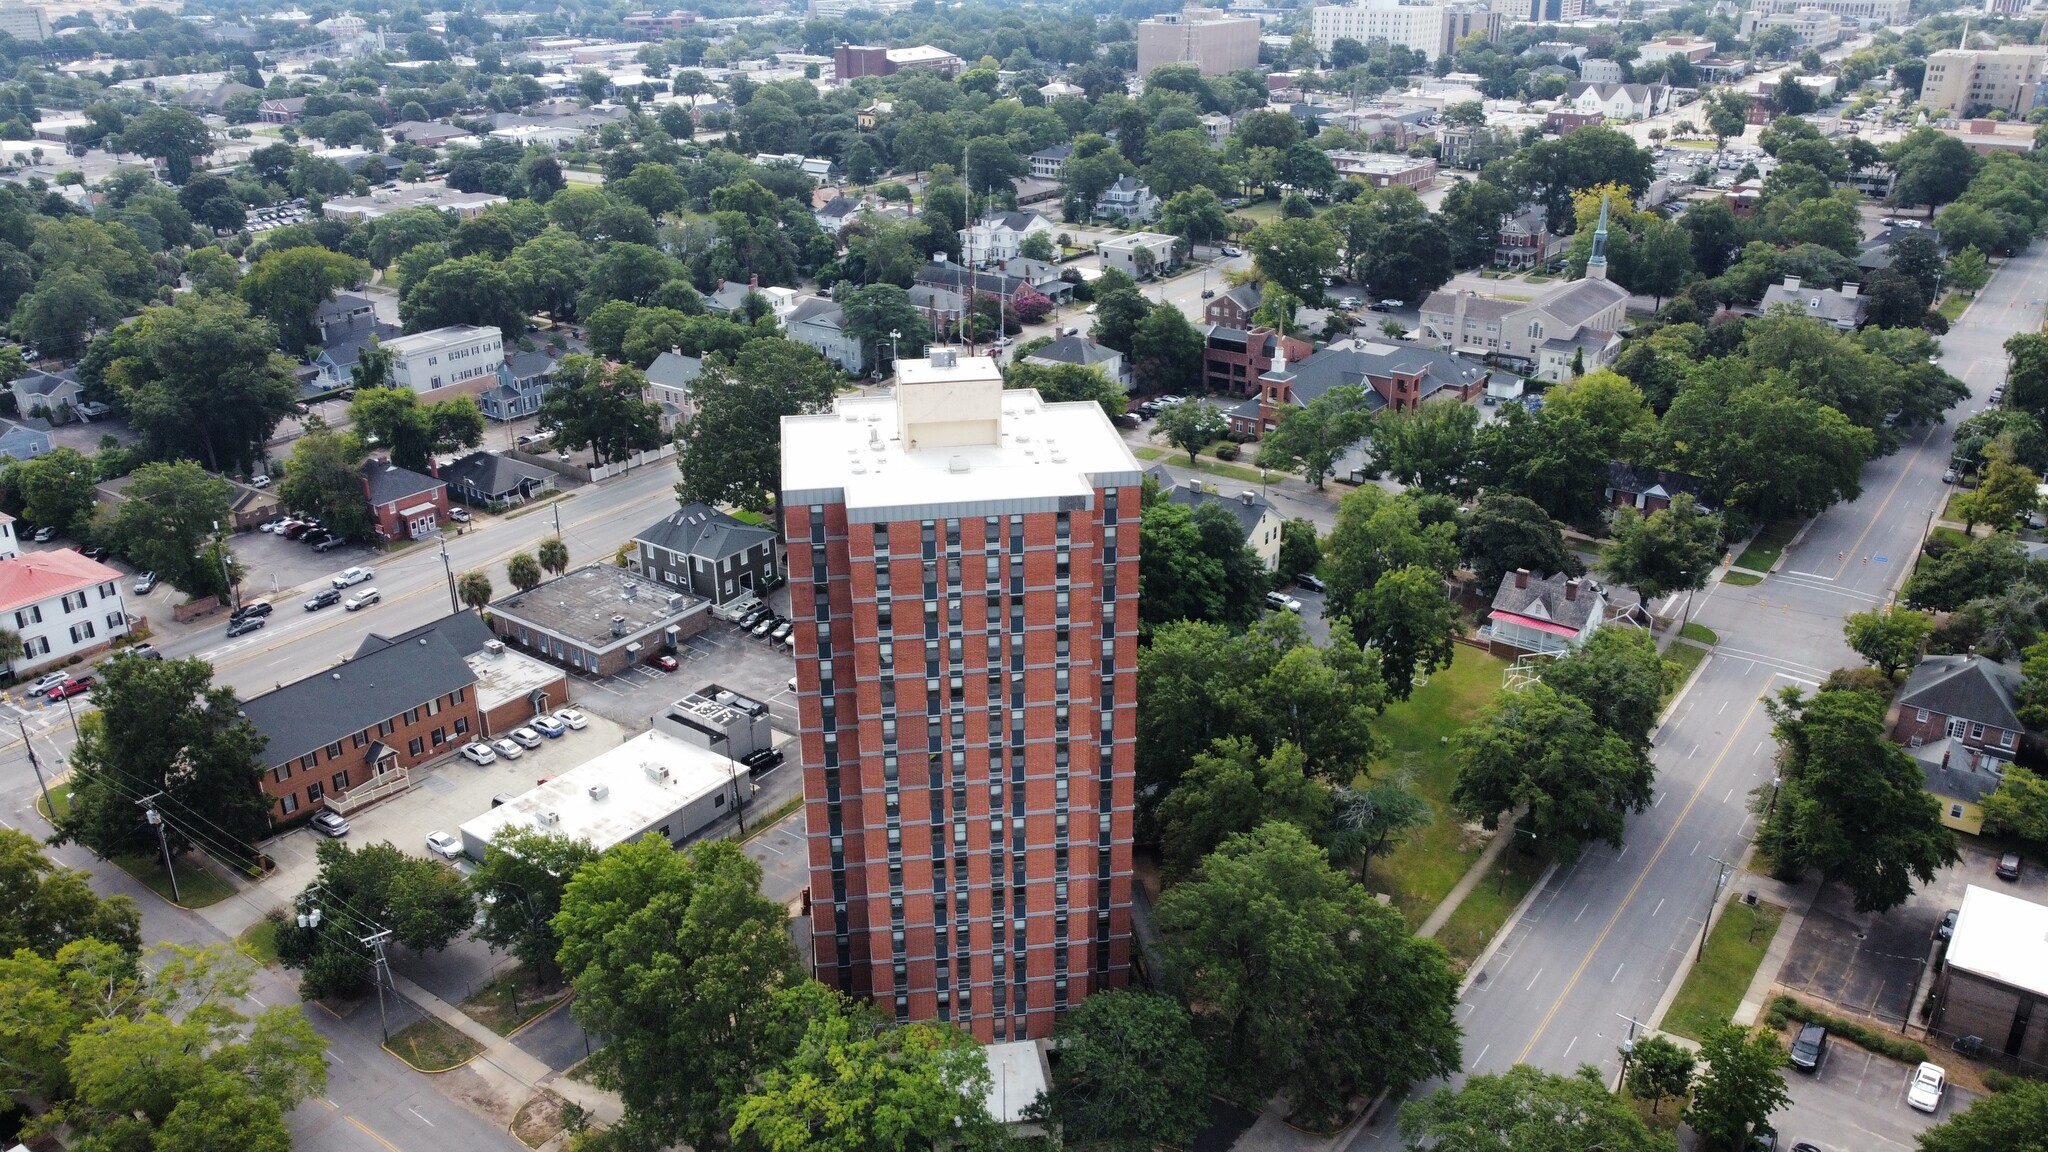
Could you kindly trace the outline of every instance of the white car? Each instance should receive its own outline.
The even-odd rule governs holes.
[[[509,737],[522,747],[529,749],[538,747],[542,742],[541,736],[531,728],[522,726],[509,733]]]
[[[1921,1062],[1914,1072],[1907,1088],[1907,1103],[1912,1107],[1923,1112],[1934,1113],[1939,1109],[1945,1089],[1946,1073],[1942,1067],[1932,1062]]]
[[[374,576],[374,570],[368,567],[356,566],[345,570],[332,579],[332,586],[339,589],[348,587],[365,582]]]
[[[445,832],[437,830],[428,834],[425,841],[430,851],[450,860],[458,859],[464,853],[460,839]]]
[[[509,739],[501,739],[493,742],[490,746],[497,754],[507,759],[519,759],[523,754],[523,750],[520,745]]]
[[[1302,611],[1302,603],[1297,599],[1287,596],[1283,592],[1274,591],[1266,594],[1265,599],[1266,606],[1271,609],[1298,613]]]
[[[555,714],[555,718],[572,730],[583,730],[587,725],[587,718],[578,710],[571,708],[559,709]]]
[[[31,696],[42,696],[52,689],[67,682],[72,678],[70,673],[61,671],[46,674],[33,683],[30,689]]]
[[[496,753],[487,745],[480,742],[472,742],[461,748],[461,755],[479,766],[489,765],[497,759]]]

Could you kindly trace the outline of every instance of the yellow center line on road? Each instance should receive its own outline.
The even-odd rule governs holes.
[[[389,1152],[403,1152],[397,1146],[374,1131],[354,1116],[346,1116],[345,1119],[351,1124],[363,1132]]]
[[[1517,1058],[1516,1063],[1525,1063],[1536,1045],[1619,920],[1684,824],[1685,819],[1707,787],[1764,699],[1760,695],[1745,713],[1724,746],[1698,784],[1664,838],[1644,865],[1635,881],[1573,973]]]
[[[1831,579],[1839,579],[1851,563],[1857,561],[1863,544],[1875,525],[1881,518],[1904,481],[1911,473],[1913,465],[1917,462],[1932,434],[1932,427],[1926,430],[1882,502],[1873,513],[1864,530],[1845,553],[1837,571]]]

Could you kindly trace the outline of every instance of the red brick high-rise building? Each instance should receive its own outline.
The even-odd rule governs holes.
[[[894,395],[840,398],[830,413],[783,419],[783,492],[797,659],[817,976],[829,985],[871,998],[899,1019],[950,1019],[985,1041],[1047,1037],[1058,1015],[1094,990],[1125,984],[1129,964],[1140,468],[1098,405],[1043,402],[1034,390],[1004,391],[997,362],[935,347],[928,360],[901,360]]]

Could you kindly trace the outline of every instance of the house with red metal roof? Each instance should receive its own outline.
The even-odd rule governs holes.
[[[17,677],[60,663],[75,655],[94,655],[111,647],[116,639],[130,633],[131,623],[120,588],[122,575],[116,570],[69,549],[32,552],[0,561],[0,625],[21,635],[24,655],[12,664]]]
[[[1605,593],[1594,583],[1558,573],[1547,577],[1520,568],[1503,577],[1502,585],[1494,598],[1487,628],[1483,632],[1497,655],[1566,655],[1582,646],[1605,620]]]

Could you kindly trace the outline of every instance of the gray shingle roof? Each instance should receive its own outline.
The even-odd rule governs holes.
[[[517,460],[487,451],[478,451],[458,459],[441,468],[441,477],[450,484],[469,488],[492,496],[512,491],[526,481],[539,481],[544,485],[552,479],[552,474]]]
[[[368,482],[369,501],[374,507],[446,487],[439,479],[403,468],[384,460],[372,460],[365,464],[365,476]]]
[[[263,756],[265,764],[280,764],[359,733],[430,700],[476,683],[477,678],[446,634],[431,632],[363,654],[336,668],[323,671],[243,702],[242,711],[268,741]],[[347,749],[343,753],[362,755],[365,750]]]
[[[1627,298],[1627,291],[1608,280],[1582,279],[1535,300],[1528,306],[1544,311],[1560,323],[1576,329],[1602,311]]]
[[[1926,791],[1965,802],[1976,802],[1996,790],[2001,778],[1992,772],[1968,766],[1973,755],[1960,747],[1960,743],[1952,738],[1944,738],[1910,750],[1910,754],[1922,770]]]
[[[1155,465],[1146,471],[1156,479],[1169,502],[1187,508],[1192,512],[1206,505],[1214,504],[1222,507],[1237,520],[1244,535],[1249,539],[1265,515],[1273,510],[1273,506],[1263,497],[1248,491],[1233,496],[1211,492],[1201,488],[1199,481],[1192,480],[1177,484],[1162,466]]]
[[[1867,306],[1867,299],[1859,295],[1849,295],[1838,289],[1823,289],[1802,285],[1795,287],[1779,284],[1768,287],[1758,306],[1759,312],[1766,313],[1781,305],[1791,308],[1794,312],[1840,325],[1853,325],[1861,321]]]
[[[388,637],[373,632],[367,635],[359,645],[356,656],[360,657],[368,653],[408,642],[430,633],[438,633],[448,640],[458,654],[469,656],[483,649],[484,644],[495,639],[495,635],[474,610],[465,610]]]
[[[1973,655],[1929,655],[1916,666],[1897,698],[1901,708],[1925,709],[1933,713],[2015,731],[2025,729],[2016,715],[2016,694],[2022,680],[2018,668]]]
[[[1291,393],[1297,404],[1306,405],[1335,386],[1365,386],[1368,405],[1377,411],[1386,401],[1368,382],[1371,377],[1386,379],[1396,375],[1421,377],[1420,398],[1425,401],[1445,388],[1482,381],[1491,373],[1484,365],[1429,346],[1386,339],[1359,342],[1351,347],[1329,347],[1287,367],[1292,376]]]
[[[558,360],[543,350],[527,351],[512,350],[506,357],[506,364],[513,380],[525,380],[546,375],[558,364]]]
[[[644,375],[649,384],[672,388],[686,388],[700,376],[702,371],[702,358],[684,356],[674,352],[662,352],[649,366]]]
[[[1576,630],[1584,628],[1597,602],[1597,596],[1584,582],[1580,582],[1576,597],[1567,599],[1567,590],[1572,578],[1561,572],[1545,577],[1538,573],[1530,573],[1526,587],[1517,587],[1518,572],[1509,572],[1503,577],[1502,584],[1492,603],[1492,609],[1552,622]]]
[[[61,390],[68,390],[81,386],[75,370],[68,369],[54,374],[37,369],[32,369],[23,376],[13,381],[12,386],[34,395],[49,396]]]
[[[841,306],[827,297],[807,297],[800,301],[785,319],[785,328],[792,328],[799,323],[811,323],[836,329],[844,329],[846,320]]]
[[[1620,461],[1609,461],[1607,487],[1616,491],[1672,497],[1681,494],[1691,494],[1702,511],[1710,511],[1705,502],[1706,481],[1685,473],[1639,466]]]
[[[773,541],[775,534],[766,529],[747,524],[700,503],[686,505],[636,534],[635,539],[655,547],[712,560],[738,555],[765,541]]]
[[[1027,361],[1038,360],[1083,366],[1090,366],[1116,359],[1121,354],[1075,335],[1058,339],[1032,352],[1026,357]]]

